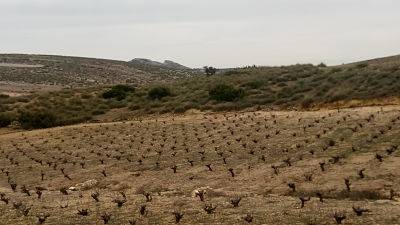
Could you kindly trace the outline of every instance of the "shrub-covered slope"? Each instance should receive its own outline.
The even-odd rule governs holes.
[[[140,115],[158,113],[182,113],[190,109],[222,111],[264,107],[279,109],[305,109],[327,105],[340,106],[339,102],[357,100],[367,105],[390,98],[396,98],[400,96],[400,73],[399,64],[395,64],[392,59],[392,63],[376,63],[380,61],[369,61],[346,65],[333,67],[306,65],[298,65],[279,67],[251,67],[228,70],[212,76],[201,75],[169,82],[155,82],[145,85],[140,85],[128,92],[113,92],[113,88],[104,88],[74,89],[45,93],[36,94],[29,96],[14,98],[3,96],[0,100],[0,112],[5,121],[8,121],[7,115],[19,119],[22,111],[43,111],[52,112],[56,117],[57,125],[70,124],[89,120],[112,109],[121,108],[129,109],[133,115]],[[110,91],[117,95],[109,95]]]

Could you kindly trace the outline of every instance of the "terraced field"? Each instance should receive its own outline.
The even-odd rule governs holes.
[[[400,106],[386,106],[311,112],[283,111],[265,111],[185,115],[173,117],[168,116],[116,123],[90,124],[0,135],[0,224],[229,224],[399,224],[400,216],[399,186],[400,182]]]

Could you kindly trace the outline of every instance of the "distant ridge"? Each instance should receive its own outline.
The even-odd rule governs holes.
[[[66,86],[69,87],[79,87],[105,85],[125,83],[138,85],[149,83],[156,81],[169,81],[191,76],[195,71],[172,61],[167,61],[161,63],[145,59],[138,59],[130,62],[124,61],[79,57],[51,55],[17,54],[0,54],[0,81],[33,84]]]
[[[349,65],[362,64],[376,65],[385,66],[399,66],[400,64],[400,55],[396,55],[392,56],[382,57],[372,59],[364,60],[361,61],[344,64],[343,66]]]
[[[191,68],[187,67],[173,61],[169,60],[165,60],[163,63],[144,58],[136,58],[132,60],[131,59],[130,63],[137,64],[142,64],[142,65],[163,67],[167,69],[186,70],[191,70]]]

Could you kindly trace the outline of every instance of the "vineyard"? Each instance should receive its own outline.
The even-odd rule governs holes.
[[[400,217],[399,187],[400,181],[400,108],[396,106],[385,106],[308,112],[294,111],[265,111],[218,113],[200,113],[189,115],[167,116],[114,123],[87,124],[0,135],[0,224],[185,224],[386,224],[398,224]]]

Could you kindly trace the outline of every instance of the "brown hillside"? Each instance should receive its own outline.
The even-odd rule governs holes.
[[[4,81],[33,84],[57,85],[61,86],[76,87],[128,83],[138,85],[161,80],[171,80],[189,76],[191,71],[181,72],[177,70],[157,70],[153,67],[148,69],[136,66],[128,62],[122,61],[101,59],[63,56],[41,55],[4,54],[0,56],[0,81]]]

